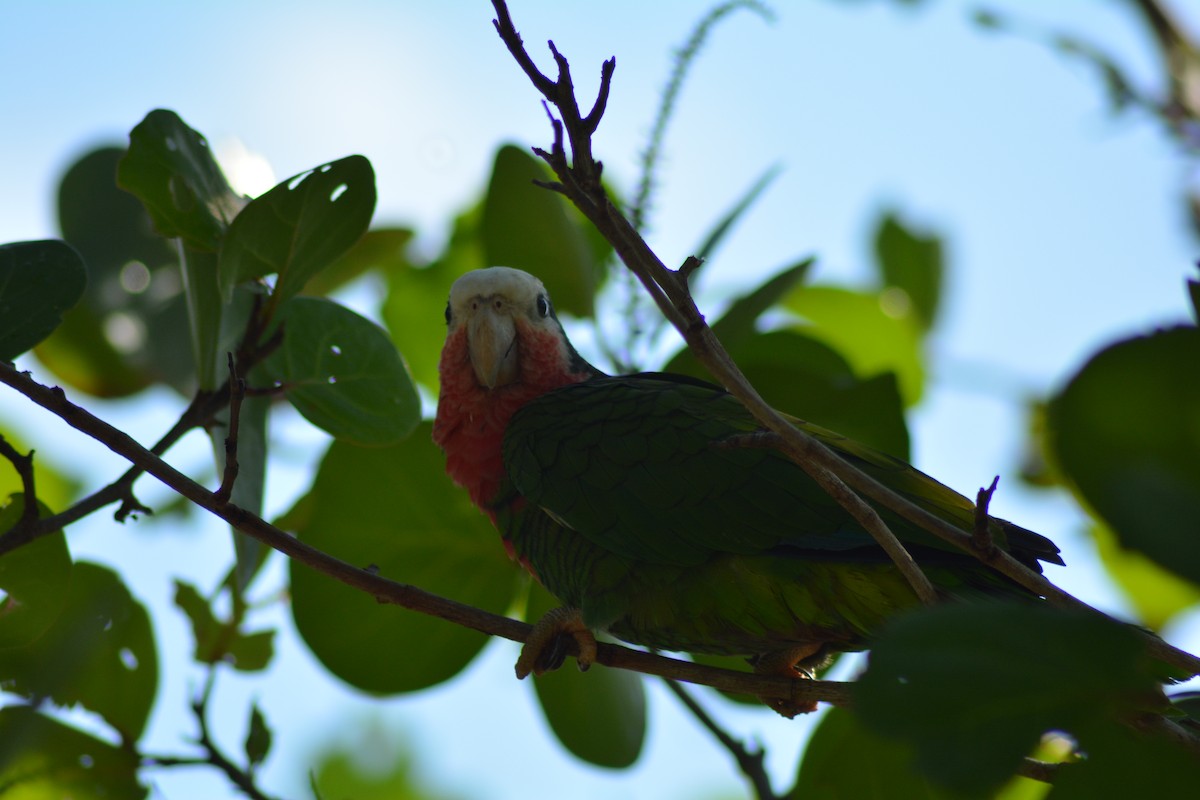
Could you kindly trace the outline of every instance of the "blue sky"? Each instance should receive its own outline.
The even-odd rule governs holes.
[[[931,391],[911,418],[916,465],[967,494],[1001,474],[994,512],[1055,537],[1072,567],[1050,577],[1094,604],[1120,611],[1121,599],[1095,574],[1094,559],[1069,501],[1023,492],[1015,476],[1024,394],[1044,394],[1064,382],[1104,342],[1187,317],[1183,286],[1198,248],[1184,225],[1182,162],[1156,125],[1137,115],[1112,118],[1094,72],[1025,38],[984,34],[970,23],[964,3],[930,2],[915,13],[889,2],[777,2],[774,24],[741,12],[717,29],[685,88],[668,139],[650,241],[667,263],[681,262],[709,226],[766,167],[779,162],[785,171],[712,263],[701,301],[710,305],[802,255],[818,255],[817,281],[862,283],[870,279],[870,226],[879,209],[896,207],[909,222],[946,234],[950,270],[943,318],[934,337]],[[53,187],[72,159],[96,144],[120,141],[151,108],[171,107],[226,154],[240,145],[266,159],[278,179],[352,152],[370,157],[379,181],[378,223],[412,224],[425,251],[436,251],[450,214],[478,196],[498,144],[543,145],[550,133],[538,98],[494,35],[490,3],[478,2],[93,2],[53,0],[1,5],[0,93],[5,109],[0,129],[0,242],[55,237]],[[223,679],[215,724],[231,750],[240,745],[247,701],[257,697],[278,735],[263,782],[278,795],[303,795],[306,752],[349,715],[379,713],[411,743],[429,780],[477,797],[522,797],[530,776],[579,797],[683,797],[742,786],[727,758],[654,687],[649,746],[635,770],[608,774],[581,766],[549,740],[527,687],[511,679],[512,646],[495,642],[464,677],[420,697],[379,700],[362,697],[325,679],[279,613],[282,668],[266,679]],[[698,1],[577,3],[512,0],[511,11],[535,59],[548,66],[548,37],[571,59],[580,93],[590,98],[603,57],[618,56],[613,93],[595,148],[615,184],[630,189],[672,50],[708,6]],[[126,569],[136,594],[154,609],[162,654],[187,652],[191,644],[169,599],[173,575],[211,586],[228,560],[225,537],[213,521],[193,530],[147,532],[98,518],[71,531],[73,551]],[[1155,80],[1150,43],[1120,4],[1068,0],[1047,4],[1011,1],[994,6],[1104,43],[1145,86]],[[99,485],[121,468],[112,456],[53,425],[17,398],[0,395],[0,420],[32,430],[39,453]],[[192,728],[182,713],[200,675],[178,659],[168,663],[150,735],[155,750],[179,750]],[[718,706],[738,734],[764,740],[779,784],[789,780],[807,724]],[[270,486],[270,511],[286,509],[323,442],[295,419],[276,427],[285,462]],[[147,441],[170,426],[173,400],[164,392],[136,409],[89,401],[86,405]],[[234,796],[223,779],[199,771],[155,776],[165,798]],[[208,455],[205,441],[186,440],[172,461],[198,473]],[[1194,619],[1176,631],[1184,644],[1200,641]],[[143,500],[162,503],[167,495],[144,481]]]

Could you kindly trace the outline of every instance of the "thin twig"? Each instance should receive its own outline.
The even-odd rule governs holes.
[[[258,789],[250,772],[239,767],[223,754],[211,737],[207,720],[207,709],[214,683],[215,669],[211,664],[203,693],[192,704],[192,710],[198,722],[200,736],[198,743],[204,750],[207,756],[206,762],[221,770],[240,791],[252,800],[272,800],[272,798]]]
[[[36,524],[39,516],[33,458],[34,454],[33,449],[26,455],[21,454],[0,434],[0,454],[11,462],[21,481],[23,492],[23,501],[21,517],[13,528],[31,527]]]
[[[531,625],[445,598],[411,585],[391,581],[372,570],[351,565],[292,536],[233,503],[219,503],[214,493],[185,475],[122,432],[69,401],[61,388],[44,386],[9,364],[0,363],[0,382],[8,385],[83,433],[109,448],[199,507],[203,508],[243,533],[287,555],[295,561],[387,603],[432,616],[491,635],[524,643]],[[598,664],[715,687],[722,690],[803,704],[815,701],[847,707],[851,702],[851,683],[759,675],[692,663],[607,643],[599,643]]]
[[[238,453],[238,435],[242,403],[246,394],[246,381],[238,374],[233,353],[227,353],[227,361],[229,373],[229,419],[227,435],[224,441],[225,459],[222,481],[215,495],[219,502],[228,502],[239,472]]]
[[[995,545],[991,530],[990,518],[988,510],[992,498],[998,486],[999,476],[994,477],[989,487],[980,489],[977,494],[972,535],[972,544],[983,557],[988,557],[995,548]]]
[[[758,800],[779,800],[779,796],[774,792],[764,766],[765,752],[760,749],[751,750],[724,730],[686,689],[677,680],[665,679],[666,685],[680,700],[696,718],[734,758],[739,768],[751,784]]]

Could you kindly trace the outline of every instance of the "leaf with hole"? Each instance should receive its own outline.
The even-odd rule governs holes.
[[[157,689],[157,656],[149,615],[112,570],[83,561],[74,565],[66,606],[50,629],[29,645],[0,650],[0,683],[5,690],[30,699],[48,698],[61,707],[79,703],[102,717],[127,741],[137,741],[145,726]]]
[[[227,228],[243,204],[243,200],[234,193],[217,164],[205,137],[191,128],[173,111],[158,109],[150,112],[131,132],[128,151],[118,165],[117,184],[141,200],[159,233],[165,237],[182,239],[187,247],[201,251],[216,251]]]
[[[495,529],[444,472],[444,457],[431,441],[431,425],[424,422],[408,439],[393,447],[363,448],[336,441],[323,459],[313,488],[279,523],[296,532],[300,539],[351,564],[378,568],[379,574],[485,610],[502,613],[513,603],[521,573],[507,560]],[[383,694],[421,690],[457,675],[487,642],[487,636],[446,621],[378,602],[375,598],[292,561],[290,565],[293,615],[301,637],[320,661],[335,675],[361,690]]]
[[[284,306],[279,316],[284,332],[282,344],[263,362],[266,373],[281,384],[289,400],[306,419],[339,439],[366,446],[384,446],[396,443],[410,434],[420,418],[420,402],[413,382],[389,335],[378,326],[335,302],[319,298],[295,297]]]
[[[222,295],[226,302],[232,297],[233,287],[239,283],[272,274],[278,275],[272,299],[276,306],[299,293],[311,278],[343,256],[367,231],[376,203],[375,176],[370,163],[364,156],[354,155],[318,167],[284,181],[248,204],[233,222],[221,246],[218,274]]]
[[[27,645],[43,634],[55,622],[65,606],[71,576],[72,564],[62,529],[22,546],[0,557],[0,664],[4,648]],[[10,495],[5,506],[0,509],[0,537],[21,519],[25,500],[23,493]],[[40,516],[49,516],[50,510],[39,503]]]
[[[87,272],[81,257],[66,243],[54,240],[0,244],[0,360],[11,361],[49,336],[61,322],[64,313],[78,302],[83,294],[87,280]]]

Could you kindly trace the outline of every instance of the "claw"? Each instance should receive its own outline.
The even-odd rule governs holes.
[[[806,666],[815,659],[820,660],[824,646],[818,643],[761,654],[754,661],[754,673],[759,674],[792,678],[813,679],[815,674]],[[816,701],[802,702],[761,697],[762,701],[784,717],[793,718],[798,714],[814,712],[817,708]]]
[[[578,647],[577,663],[581,671],[586,671],[596,659],[597,647],[594,636],[584,623],[580,611],[574,608],[562,607],[547,612],[534,626],[522,649],[515,668],[518,679],[523,679],[530,674],[539,675],[560,667],[568,654],[567,636],[573,638]]]

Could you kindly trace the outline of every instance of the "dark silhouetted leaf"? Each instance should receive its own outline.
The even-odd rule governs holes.
[[[272,734],[261,711],[257,705],[253,703],[248,725],[248,730],[244,745],[244,750],[251,765],[261,764],[269,753],[272,742]]]
[[[1142,797],[1147,798],[1182,798],[1192,796],[1200,782],[1200,767],[1195,754],[1160,736],[1138,733],[1113,725],[1096,732],[1083,742],[1088,757],[1064,770],[1056,778],[1049,800],[1093,800],[1100,798]]]
[[[100,715],[128,741],[137,741],[144,727],[157,690],[157,658],[149,617],[114,572],[91,563],[75,563],[66,606],[51,628],[30,645],[0,650],[0,683],[6,690],[31,699],[48,698],[60,705],[79,704]]]
[[[60,530],[35,540],[0,557],[0,592],[4,595],[0,603],[0,663],[3,663],[3,648],[27,645],[42,634],[55,622],[65,606],[72,568],[72,564],[63,532]],[[25,501],[24,494],[18,493],[8,497],[6,505],[0,509],[0,537],[21,519]],[[49,516],[50,510],[39,504],[40,516]]]
[[[563,668],[532,678],[538,699],[546,719],[557,738],[570,752],[587,762],[609,768],[626,768],[636,761],[644,744],[646,723],[645,695],[641,677],[635,673],[595,665],[586,673],[581,673],[569,658]],[[532,582],[525,618],[532,623],[560,604],[538,584]]]
[[[365,446],[382,446],[396,443],[412,432],[420,417],[420,398],[390,336],[375,324],[331,300],[298,296],[284,305],[278,318],[284,327],[284,343],[263,362],[265,371],[284,386],[288,398],[306,419],[337,438]]]
[[[583,222],[559,194],[533,184],[534,180],[551,181],[552,176],[544,164],[522,149],[507,144],[498,151],[483,207],[480,233],[486,264],[514,267],[530,272],[542,280],[559,311],[581,317],[592,317],[595,291],[602,279],[601,268],[585,235]]]
[[[1124,547],[1144,553],[1160,565],[1200,586],[1200,547],[1196,546],[1197,521],[1200,515],[1200,369],[1200,328],[1180,327],[1118,342],[1095,355],[1050,404],[1051,443],[1058,464],[1087,504],[1104,520]]]
[[[363,449],[336,441],[323,460],[312,490],[281,522],[308,543],[355,565],[377,565],[380,574],[499,614],[509,607],[517,590],[519,573],[505,556],[496,530],[444,473],[444,457],[431,442],[431,425],[423,424],[399,446]],[[292,561],[292,609],[300,635],[325,666],[338,677],[367,692],[388,693],[420,690],[458,674],[482,647],[488,637],[445,621],[381,603],[371,597]]]
[[[227,663],[240,671],[255,671],[263,669],[268,665],[273,655],[274,631],[262,631],[243,633],[232,621],[217,619],[208,601],[193,586],[176,579],[174,602],[188,617],[192,626],[195,643],[194,660],[204,664]]]
[[[82,295],[87,281],[86,269],[79,255],[66,243],[54,240],[0,244],[0,360],[11,361],[43,340],[61,323],[64,312],[76,304]]]
[[[42,715],[25,706],[0,707],[0,790],[15,800],[42,798],[62,798],[120,800],[142,800],[148,792],[138,781],[139,756],[135,750],[116,746]]]
[[[217,251],[226,228],[237,214],[242,202],[232,191],[214,158],[205,138],[187,125],[172,111],[160,109],[151,112],[130,132],[130,148],[118,166],[117,185],[138,197],[150,215],[157,230],[165,237],[182,239],[189,248],[200,251]]]
[[[934,325],[939,305],[944,269],[944,261],[942,243],[939,237],[922,235],[905,226],[893,212],[882,215],[875,236],[875,254],[885,289],[902,292],[904,296],[892,295],[891,302],[895,304],[911,303],[913,311],[922,328],[929,329]]]
[[[329,163],[288,179],[249,203],[233,221],[221,245],[219,277],[223,297],[228,301],[236,284],[271,274],[278,274],[272,301],[278,305],[299,293],[310,279],[346,253],[365,234],[375,208],[376,194],[373,168],[365,157],[356,155]]]
[[[855,707],[861,719],[873,732],[905,741],[914,749],[919,770],[932,780],[955,791],[977,796],[994,790],[1014,772],[1021,758],[1031,752],[1045,731],[1058,730],[1076,734],[1104,720],[1133,711],[1156,687],[1134,629],[1099,617],[1032,603],[1025,605],[990,603],[944,605],[899,617],[879,635],[871,651],[868,670],[856,684]]]

